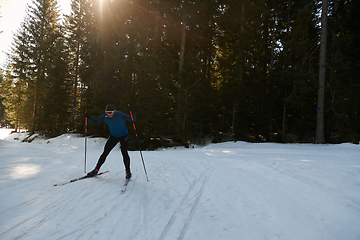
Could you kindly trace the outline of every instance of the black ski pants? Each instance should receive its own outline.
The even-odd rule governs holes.
[[[116,145],[119,141],[121,145],[122,146],[120,146],[124,164],[125,168],[126,171],[130,172],[130,158],[128,153],[129,141],[129,134],[126,135],[121,137],[115,137],[111,135],[110,136],[105,145],[104,150],[102,154],[99,158],[96,168],[98,171],[105,161],[107,156]]]

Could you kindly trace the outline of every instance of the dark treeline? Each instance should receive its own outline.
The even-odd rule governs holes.
[[[95,117],[102,115],[106,104],[112,103],[120,110],[127,113],[127,103],[131,104],[138,118],[137,126],[143,146],[151,148],[172,143],[186,145],[191,142],[200,143],[211,137],[214,142],[233,139],[251,141],[337,143],[342,142],[360,142],[360,96],[360,60],[359,1],[332,0],[325,3],[315,0],[191,0],[72,0],[71,13],[62,18],[56,0],[34,0],[27,8],[27,14],[15,35],[6,68],[1,72],[1,101],[6,113],[5,117],[16,127],[20,126],[32,132],[42,131],[54,135],[69,131],[83,133],[85,110]],[[89,126],[89,134],[96,136],[108,136],[107,126]]]

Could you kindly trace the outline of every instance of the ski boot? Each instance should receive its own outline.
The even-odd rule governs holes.
[[[95,169],[88,173],[87,176],[89,177],[93,177],[97,175],[99,170],[95,168]]]

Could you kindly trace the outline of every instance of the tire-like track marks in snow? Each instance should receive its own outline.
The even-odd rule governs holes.
[[[179,235],[177,239],[182,240],[185,236],[191,223],[193,217],[200,202],[202,195],[207,184],[215,168],[215,166],[210,167],[200,174],[200,178],[191,183],[187,191],[174,212],[160,235],[159,240],[165,240],[169,231],[173,226],[176,221],[183,221],[183,226]],[[182,214],[185,214],[186,218],[178,220]]]

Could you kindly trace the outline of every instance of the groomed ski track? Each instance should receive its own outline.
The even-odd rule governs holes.
[[[8,138],[0,143],[1,164],[0,187],[0,239],[95,239],[170,240],[174,239],[235,240],[289,239],[296,240],[342,239],[355,240],[360,239],[358,224],[360,219],[360,155],[359,146],[350,144],[328,145],[296,144],[292,145],[274,144],[252,144],[243,142],[216,144],[188,149],[182,148],[143,152],[150,182],[147,182],[138,151],[130,152],[133,176],[125,193],[120,193],[125,180],[120,150],[116,148],[109,156],[102,169],[111,171],[99,177],[57,187],[51,186],[55,183],[83,175],[83,139],[68,134],[49,141],[39,140],[32,143],[19,143]],[[88,171],[92,169],[101,153],[104,139],[89,139]]]

